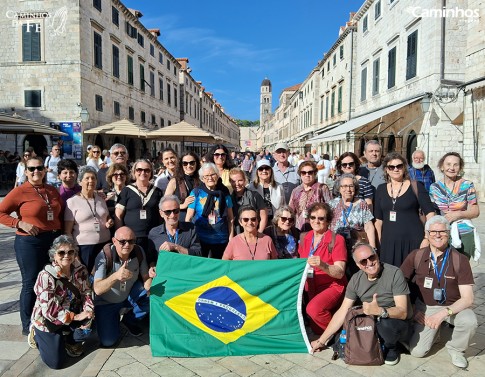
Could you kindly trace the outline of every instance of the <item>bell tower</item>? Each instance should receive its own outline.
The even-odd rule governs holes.
[[[271,115],[272,109],[272,91],[270,79],[266,78],[261,82],[260,95],[260,126],[263,126],[266,121],[268,120]]]

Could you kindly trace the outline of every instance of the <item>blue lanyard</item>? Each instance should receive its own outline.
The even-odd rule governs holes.
[[[449,254],[449,249],[450,251],[449,247],[445,252],[445,255],[442,262],[441,270],[438,272],[437,260],[436,262],[433,253],[431,253],[431,257],[436,276],[438,280],[438,286],[440,285],[440,281],[443,271],[445,265]]]
[[[342,219],[344,227],[347,227],[347,222],[349,227],[350,227],[350,221],[348,220],[349,218],[350,213],[352,209],[353,203],[351,203],[348,209],[349,210],[345,210],[345,204],[342,203],[343,208],[342,215]]]
[[[314,233],[312,236],[312,241],[310,250],[309,257],[312,257],[315,252],[318,248],[321,242],[325,236],[325,233],[322,237],[318,243],[315,247],[313,247],[314,243]]]
[[[168,236],[170,242],[177,244],[178,244],[178,230],[179,232],[178,228],[175,233],[175,237],[171,236],[170,233],[167,232],[167,236]]]

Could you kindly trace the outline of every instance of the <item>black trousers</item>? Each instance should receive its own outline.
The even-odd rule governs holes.
[[[376,322],[377,332],[384,342],[384,344],[387,349],[391,349],[395,348],[397,343],[400,342],[408,343],[410,334],[411,334],[410,329],[411,321],[397,319],[391,318],[382,318]]]

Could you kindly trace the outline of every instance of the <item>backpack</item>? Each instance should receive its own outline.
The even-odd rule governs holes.
[[[349,309],[345,318],[343,328],[346,332],[347,340],[344,349],[344,361],[350,365],[383,365],[384,361],[381,344],[377,332],[376,325],[376,321],[373,316],[365,315],[361,306],[356,306]]]
[[[106,276],[110,275],[113,269],[113,255],[111,247],[113,245],[112,243],[108,243],[103,247],[102,251],[104,254],[106,261]],[[139,246],[135,244],[133,249],[131,253],[130,252],[130,257],[136,256],[140,266],[144,258],[143,255]],[[95,267],[93,267],[92,273],[93,277],[95,273]]]

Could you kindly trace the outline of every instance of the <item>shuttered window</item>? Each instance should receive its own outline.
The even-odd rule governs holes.
[[[22,61],[26,62],[31,61],[41,61],[41,39],[40,24],[31,23],[27,23],[22,25]]]
[[[418,30],[409,35],[407,41],[407,55],[406,78],[407,80],[412,78],[416,76],[417,72],[417,52]]]
[[[24,92],[24,101],[25,107],[34,107],[38,108],[42,106],[41,95],[41,90],[27,90],[25,91]]]

